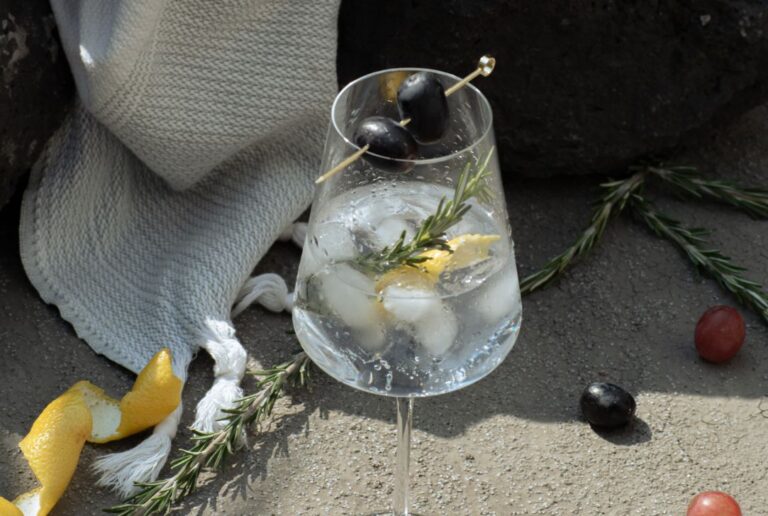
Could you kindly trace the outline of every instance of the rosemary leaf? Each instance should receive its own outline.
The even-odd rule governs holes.
[[[381,250],[360,256],[354,261],[360,268],[379,274],[404,265],[414,267],[430,258],[420,256],[425,251],[436,249],[450,251],[446,236],[447,230],[458,223],[471,208],[469,201],[474,198],[486,203],[492,196],[486,180],[490,173],[488,166],[495,150],[491,148],[485,158],[473,169],[471,159],[466,165],[457,179],[452,200],[441,198],[433,214],[424,219],[412,239],[408,241],[406,233],[402,232],[397,241]]]
[[[220,468],[243,444],[243,433],[246,427],[257,426],[271,415],[275,403],[282,395],[287,385],[305,386],[309,378],[310,360],[304,352],[300,352],[289,361],[265,371],[252,372],[260,378],[255,392],[238,400],[233,408],[224,411],[226,424],[220,431],[207,433],[195,431],[192,437],[193,445],[191,449],[180,451],[181,455],[172,462],[171,469],[176,472],[168,478],[146,483],[139,484],[140,491],[122,504],[106,509],[105,512],[126,516],[169,513],[176,502],[191,493],[197,486],[199,474],[206,468]]]
[[[763,290],[761,285],[742,276],[745,269],[734,264],[729,257],[725,256],[718,250],[706,247],[708,231],[698,228],[687,229],[676,220],[657,211],[655,207],[640,194],[634,193],[631,198],[631,204],[635,213],[653,231],[658,235],[675,243],[697,268],[707,273],[712,277],[724,288],[734,294],[739,301],[748,306],[768,321],[768,294]]]
[[[622,211],[631,195],[643,186],[647,173],[643,170],[639,170],[625,180],[611,181],[600,185],[605,191],[604,195],[599,200],[594,211],[589,225],[573,244],[562,253],[550,260],[538,271],[528,276],[521,281],[520,288],[523,295],[530,293],[549,284],[576,260],[582,257],[594,248],[601,237],[611,216]]]
[[[660,179],[680,193],[690,196],[697,199],[707,198],[728,204],[747,213],[754,218],[768,218],[768,190],[756,188],[743,187],[726,180],[704,178],[697,175],[694,167],[683,166],[663,167],[647,167],[648,172]]]
[[[698,199],[709,198],[730,204],[756,217],[768,217],[768,190],[740,187],[730,182],[699,178],[692,167],[637,167],[629,178],[602,184],[604,193],[597,203],[589,225],[569,248],[551,260],[539,271],[523,279],[520,286],[522,294],[528,294],[549,284],[576,260],[584,256],[596,246],[612,216],[621,212],[629,202],[636,216],[647,224],[655,233],[674,242],[696,266],[709,274],[742,302],[748,305],[768,321],[768,296],[759,284],[741,276],[745,269],[736,265],[719,251],[705,247],[708,233],[702,229],[687,229],[677,221],[659,212],[640,193],[648,175],[659,178],[684,193]],[[141,490],[124,503],[104,510],[121,516],[169,513],[175,503],[195,490],[200,472],[207,467],[219,468],[242,446],[245,427],[257,426],[271,415],[274,405],[288,385],[308,386],[311,360],[301,351],[290,361],[267,370],[251,373],[260,378],[255,392],[239,400],[234,408],[223,411],[227,424],[222,430],[210,433],[193,432],[191,450],[182,450],[171,466],[174,473],[171,477],[139,485]],[[492,149],[474,171],[469,161],[456,182],[453,199],[442,198],[433,214],[424,220],[413,238],[409,242],[404,231],[393,244],[359,259],[358,266],[380,273],[402,265],[416,266],[428,259],[419,254],[431,249],[450,250],[444,233],[459,221],[471,207],[467,202],[474,197],[486,203],[491,195],[485,180],[492,155]]]

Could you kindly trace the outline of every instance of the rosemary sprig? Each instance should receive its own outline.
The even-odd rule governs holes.
[[[716,250],[705,248],[707,231],[700,229],[687,229],[677,221],[659,212],[640,193],[647,178],[653,175],[697,199],[706,197],[728,203],[756,217],[768,217],[768,191],[754,188],[743,188],[726,181],[704,179],[695,175],[694,167],[637,167],[629,178],[599,185],[606,191],[598,201],[589,225],[568,249],[548,262],[541,270],[523,279],[520,286],[523,294],[530,293],[549,284],[571,264],[593,249],[603,234],[609,220],[615,214],[622,213],[628,202],[637,216],[657,234],[674,242],[696,266],[711,275],[726,289],[768,321],[768,296],[759,284],[743,277],[744,270]],[[227,411],[226,425],[221,431],[210,433],[196,433],[192,438],[195,444],[171,464],[175,474],[168,478],[140,485],[141,491],[124,503],[105,511],[122,515],[169,513],[173,504],[195,490],[200,472],[205,468],[221,466],[242,444],[245,428],[263,421],[271,415],[274,404],[289,384],[307,385],[310,361],[303,351],[288,362],[267,370],[253,373],[260,377],[256,392],[239,400],[235,408]],[[448,249],[445,232],[460,220],[471,206],[466,203],[474,196],[485,203],[490,195],[485,180],[488,174],[487,166],[493,154],[492,150],[473,172],[470,161],[459,176],[452,200],[441,198],[435,213],[423,221],[416,235],[407,243],[404,232],[395,244],[361,258],[358,265],[380,273],[401,265],[417,266],[427,259],[418,255],[429,249]]]
[[[596,204],[590,223],[574,243],[563,252],[549,261],[538,271],[524,278],[521,282],[520,286],[522,294],[530,293],[549,284],[559,275],[574,261],[582,257],[592,250],[603,234],[607,224],[612,215],[619,213],[623,210],[630,196],[642,187],[647,175],[646,170],[639,170],[625,180],[612,181],[599,185],[606,191]]]
[[[167,478],[138,485],[142,489],[124,503],[105,510],[106,512],[127,516],[163,513],[169,513],[174,503],[189,494],[196,488],[199,475],[205,468],[218,468],[243,445],[244,432],[249,426],[257,425],[271,415],[275,403],[282,395],[287,385],[303,386],[307,384],[311,362],[305,352],[300,352],[287,362],[267,370],[254,372],[260,379],[257,385],[256,392],[237,401],[234,408],[224,411],[227,415],[222,419],[227,423],[221,430],[209,433],[195,432],[192,438],[194,444],[190,450],[181,450],[181,456],[172,461],[171,468],[175,473]]]
[[[745,269],[734,264],[729,257],[725,256],[717,250],[705,247],[707,243],[705,237],[709,234],[706,230],[698,228],[687,229],[677,221],[657,211],[655,207],[640,194],[635,193],[631,197],[631,206],[639,218],[647,224],[650,229],[660,236],[668,239],[677,245],[694,264],[698,268],[711,276],[724,288],[732,293],[743,303],[751,307],[768,322],[768,295],[763,290],[761,285],[742,276]]]
[[[704,178],[698,175],[695,167],[685,166],[674,166],[666,167],[660,166],[658,167],[647,167],[646,170],[672,187],[677,191],[697,199],[708,198],[728,204],[743,211],[756,218],[768,218],[768,190],[756,188],[747,188],[725,180]]]
[[[490,173],[488,166],[494,151],[492,147],[486,156],[473,170],[471,160],[467,162],[457,180],[452,200],[442,196],[434,213],[424,219],[414,236],[409,241],[404,230],[395,243],[380,250],[363,255],[356,260],[356,264],[365,270],[380,274],[402,265],[415,267],[430,258],[419,255],[426,251],[436,249],[450,251],[446,236],[447,230],[459,222],[471,207],[467,202],[474,197],[483,202],[489,202],[491,195],[486,180]]]

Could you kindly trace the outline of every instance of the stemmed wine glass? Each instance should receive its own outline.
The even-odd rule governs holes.
[[[311,359],[330,376],[361,391],[397,398],[398,440],[394,514],[408,515],[408,471],[413,399],[455,391],[481,379],[497,367],[513,347],[520,328],[522,311],[514,251],[496,152],[490,104],[479,90],[470,84],[447,98],[449,122],[439,141],[417,147],[413,159],[397,159],[369,152],[342,172],[320,184],[316,191],[298,275],[293,320],[298,339]],[[321,169],[326,170],[359,149],[353,136],[359,125],[370,116],[383,116],[398,120],[397,87],[406,77],[418,72],[429,72],[446,90],[460,80],[457,76],[433,70],[392,69],[372,73],[347,85],[335,98]]]

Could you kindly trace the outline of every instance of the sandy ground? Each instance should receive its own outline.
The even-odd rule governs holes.
[[[724,366],[708,365],[697,358],[692,342],[693,327],[700,313],[709,305],[735,302],[712,281],[697,276],[679,252],[625,215],[612,223],[599,250],[552,287],[524,299],[524,328],[515,348],[505,362],[485,380],[460,392],[416,402],[413,461],[413,509],[423,514],[682,515],[691,496],[706,489],[727,490],[738,499],[746,515],[768,514],[768,327],[747,311],[748,340],[740,355]],[[300,392],[280,403],[276,422],[217,477],[210,478],[178,509],[180,514],[362,514],[389,507],[395,446],[394,402],[347,388],[318,373],[311,393]],[[128,390],[133,376],[92,353],[53,307],[44,305],[24,276],[18,255],[15,204],[1,213],[0,249],[0,493],[11,497],[34,485],[16,446],[44,405],[77,380],[87,378],[117,395]],[[521,273],[526,274],[560,251],[587,221],[597,177],[557,181],[508,180],[507,192]],[[750,277],[768,284],[768,222],[759,222],[715,204],[689,204],[659,195],[661,207],[690,224],[714,228],[713,242],[750,269]],[[768,109],[763,108],[716,136],[704,149],[677,159],[751,184],[768,182]],[[611,434],[596,434],[580,417],[577,400],[586,383],[601,379],[621,384],[637,396],[638,419],[631,429]],[[239,336],[255,361],[268,365],[287,358],[296,347],[289,317],[253,308],[236,320]],[[53,513],[59,515],[96,514],[119,499],[96,486],[89,465],[98,454],[125,449],[139,439],[109,445],[87,446],[72,485]],[[194,362],[185,394],[187,424],[193,407],[212,380],[211,361],[202,355]],[[294,275],[299,251],[279,243],[257,269]],[[182,431],[176,444],[188,443],[189,431]]]

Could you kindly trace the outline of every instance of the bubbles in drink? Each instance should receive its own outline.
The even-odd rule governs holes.
[[[392,396],[426,396],[455,390],[480,379],[497,366],[514,343],[521,319],[520,298],[513,252],[506,238],[498,238],[508,230],[497,225],[492,214],[477,203],[447,235],[448,239],[456,238],[465,246],[450,253],[434,253],[430,265],[421,269],[401,266],[385,272],[365,271],[356,260],[363,254],[390,246],[406,231],[406,242],[414,235],[421,221],[434,211],[443,196],[451,197],[452,190],[434,184],[412,182],[385,187],[368,186],[347,192],[326,205],[323,212],[314,214],[314,238],[307,241],[302,259],[294,319],[297,335],[311,358],[324,370],[341,381],[364,390]]]

